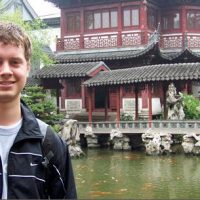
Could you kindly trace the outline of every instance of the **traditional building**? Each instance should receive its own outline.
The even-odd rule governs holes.
[[[45,67],[34,77],[40,78],[43,84],[46,88],[57,89],[59,96],[58,103],[61,110],[78,115],[88,115],[91,122],[98,114],[104,116],[106,120],[110,120],[115,119],[120,120],[120,115],[126,112],[138,119],[140,117],[147,117],[151,120],[153,116],[161,114],[162,108],[165,113],[165,94],[169,83],[174,82],[178,91],[192,93],[199,97],[200,93],[199,83],[200,75],[199,71],[200,67],[200,2],[197,0],[66,0],[47,0],[53,3],[61,9],[61,34],[57,41],[57,51],[55,55],[56,65]],[[62,89],[58,86],[62,83]]]
[[[29,21],[34,19],[39,17],[38,16],[31,6],[27,0],[1,0],[0,3],[0,13],[11,13],[11,14],[17,10],[19,10],[21,12],[23,20]]]

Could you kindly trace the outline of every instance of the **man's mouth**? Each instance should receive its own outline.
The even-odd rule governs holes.
[[[7,86],[14,84],[14,81],[0,81],[0,85]]]

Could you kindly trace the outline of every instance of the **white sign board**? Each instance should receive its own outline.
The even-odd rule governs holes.
[[[129,111],[135,111],[135,98],[123,98],[123,111],[126,111],[124,112]]]
[[[80,112],[82,109],[82,100],[80,99],[66,99],[65,102],[65,108],[67,112]]]

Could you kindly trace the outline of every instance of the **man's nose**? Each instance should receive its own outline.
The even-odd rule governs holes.
[[[7,75],[8,73],[8,75],[12,74],[12,72],[10,66],[8,62],[4,62],[0,67],[0,75]]]

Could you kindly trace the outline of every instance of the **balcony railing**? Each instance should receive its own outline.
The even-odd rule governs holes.
[[[124,47],[135,47],[142,46],[147,44],[152,34],[152,32],[143,32],[139,30],[135,30],[137,31],[125,31],[120,33],[116,32],[102,33],[91,34],[77,35],[66,36],[63,38],[58,38],[57,41],[57,51],[75,50],[82,49],[92,49],[101,48]],[[159,44],[160,42],[160,47],[164,49],[182,49],[187,47],[190,48],[200,48],[200,34],[196,33],[170,33],[168,34],[161,34],[160,37]]]
[[[78,122],[80,133],[84,134],[85,132],[86,127],[88,126],[92,127],[94,134],[108,134],[110,133],[112,129],[117,129],[117,128],[123,133],[130,134],[143,133],[150,129],[153,131],[158,132],[167,132],[173,134],[184,134],[189,133],[194,131],[196,134],[196,132],[200,133],[200,120],[192,121],[184,121],[186,120],[181,121],[169,120],[156,120],[150,121],[143,120],[139,121],[130,121],[110,122],[91,122],[93,123],[85,122]]]
[[[63,38],[58,38],[57,41],[57,51],[73,50],[84,49],[106,48],[119,47],[126,47],[135,46],[135,47],[147,44],[148,38],[148,34],[139,30],[134,30],[136,31],[125,31],[120,33],[116,32],[98,33],[91,34],[77,35],[66,36]]]

